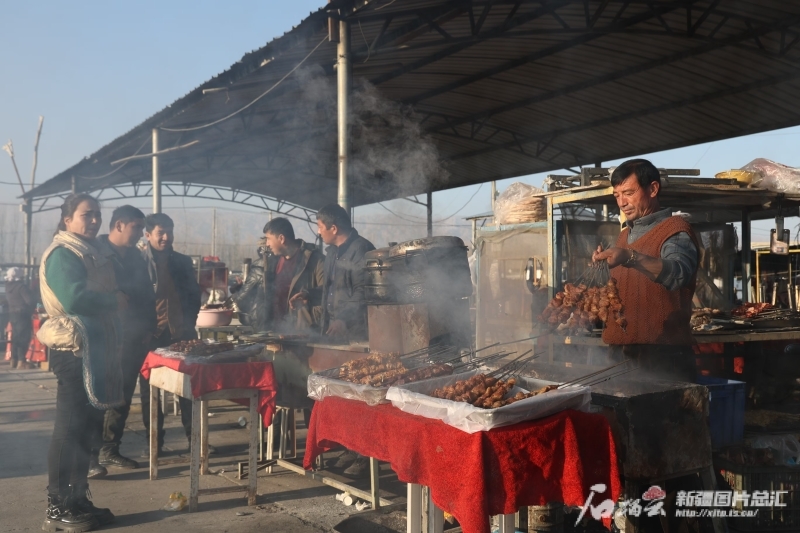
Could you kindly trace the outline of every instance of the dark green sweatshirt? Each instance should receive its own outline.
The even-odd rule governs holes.
[[[63,247],[59,247],[52,251],[46,261],[45,272],[47,283],[63,307],[67,314],[94,316],[115,311],[117,307],[116,295],[112,293],[103,293],[87,290],[87,272],[82,260],[72,252]]]

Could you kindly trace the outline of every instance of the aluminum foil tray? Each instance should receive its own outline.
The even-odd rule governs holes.
[[[389,388],[385,397],[396,407],[408,413],[428,418],[441,420],[445,423],[468,433],[474,433],[546,417],[567,409],[588,411],[591,401],[591,389],[586,386],[570,386],[516,402],[496,409],[483,409],[466,403],[437,398],[429,395],[434,389],[444,387],[473,376],[479,372],[474,370],[469,372],[434,378],[427,380]],[[512,395],[521,391],[526,392],[543,387],[554,382],[520,376],[516,378],[517,386],[511,391]]]

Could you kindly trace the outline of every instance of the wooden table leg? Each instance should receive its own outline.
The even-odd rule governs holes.
[[[515,514],[507,514],[499,516],[499,533],[515,533],[516,530],[515,525]]]
[[[376,510],[380,508],[380,473],[378,459],[369,457],[371,485],[372,505],[372,509]]]
[[[208,433],[209,435],[208,420],[208,401],[201,401],[200,402],[200,457],[201,462],[200,471],[201,475],[208,475],[209,470]]]
[[[286,459],[287,441],[287,434],[288,420],[287,409],[280,409],[281,417],[279,442],[278,459]]]
[[[442,510],[436,506],[431,497],[431,492],[429,487],[425,487],[428,489],[425,493],[425,504],[427,504],[427,525],[426,533],[443,533],[444,527],[444,514]]]
[[[251,427],[250,430],[249,455],[248,477],[249,481],[248,496],[248,505],[255,506],[257,501],[257,485],[258,471],[257,454],[261,432],[260,419],[258,412],[258,392],[254,392],[250,397],[249,418]]]
[[[192,404],[192,422],[190,450],[191,459],[190,462],[190,487],[189,512],[196,512],[198,507],[199,488],[200,478],[200,444],[201,422],[200,420],[202,411],[200,399],[193,399]]]
[[[297,445],[296,422],[296,411],[293,407],[289,411],[289,415],[288,429],[291,433],[291,458],[297,458]]]
[[[422,533],[422,486],[417,484],[409,483],[407,486],[407,524],[406,533]]]
[[[266,460],[271,461],[274,457],[274,448],[273,441],[274,443],[275,420],[275,416],[273,416],[273,419],[267,430],[266,452]],[[267,472],[272,475],[273,472],[273,466],[267,467]]]
[[[159,389],[150,384],[150,407],[149,418],[150,422],[149,443],[149,458],[150,480],[158,480],[158,409]]]

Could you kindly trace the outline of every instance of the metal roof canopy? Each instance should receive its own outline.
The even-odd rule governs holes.
[[[800,3],[771,0],[640,0],[380,0],[372,2],[333,1],[326,9],[354,6],[349,16],[354,80],[368,80],[386,99],[412,108],[423,134],[432,140],[449,175],[448,179],[421,178],[402,183],[384,168],[358,167],[351,177],[351,206],[494,180],[596,163],[800,124]],[[302,216],[336,199],[337,179],[335,84],[336,43],[326,42],[329,12],[321,9],[290,30],[83,160],[26,194],[36,212],[56,207],[71,189],[121,197],[146,194],[152,178],[150,157],[112,166],[113,161],[149,151],[152,128],[160,128],[160,148],[198,143],[159,157],[161,181],[174,184],[175,192],[234,201],[246,198],[255,205]],[[213,126],[179,133],[167,131],[202,126],[226,116],[252,102],[308,56],[305,66],[247,109]],[[376,138],[395,127],[379,116],[359,117]],[[365,130],[353,129],[352,139]],[[352,159],[361,157],[356,146]]]

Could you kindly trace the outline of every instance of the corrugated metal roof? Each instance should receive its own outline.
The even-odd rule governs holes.
[[[352,98],[362,112],[353,130],[354,160],[352,203],[358,205],[400,196],[595,163],[800,124],[800,3],[775,0],[586,1],[379,0],[359,5],[350,16],[355,93]],[[319,10],[289,32],[256,51],[92,155],[29,193],[39,198],[69,191],[74,175],[79,191],[152,180],[150,160],[132,162],[113,174],[112,161],[138,153],[149,153],[152,127],[176,129],[208,124],[252,101],[294,68],[316,46],[303,68],[246,111],[211,128],[182,133],[160,132],[162,148],[198,140],[197,145],[162,158],[162,180],[217,185],[262,194],[314,209],[336,199],[335,43],[326,42],[328,12]],[[433,147],[450,177],[433,179],[431,168],[413,169],[416,129]],[[390,104],[363,103],[372,93],[359,89],[359,80],[369,81]],[[396,131],[407,131],[412,138],[402,139]],[[210,88],[228,89],[203,95]]]

